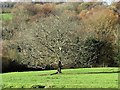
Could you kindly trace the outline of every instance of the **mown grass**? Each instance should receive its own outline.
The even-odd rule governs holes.
[[[66,69],[62,70],[62,74],[50,75],[51,74],[56,72],[55,70],[41,71],[22,72],[19,72],[5,73],[1,75],[3,80],[2,87],[5,88],[118,88],[118,68],[82,68],[78,69]]]
[[[12,14],[10,13],[2,13],[4,14],[0,14],[0,19],[3,20],[11,20],[12,18]]]

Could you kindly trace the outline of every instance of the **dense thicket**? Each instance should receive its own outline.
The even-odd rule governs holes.
[[[20,4],[16,4],[12,10],[13,15],[13,19],[11,21],[7,22],[3,22],[3,28],[2,32],[3,42],[3,69],[5,69],[12,65],[14,69],[15,64],[19,64],[18,67],[18,71],[27,69],[28,68],[51,69],[55,69],[59,60],[63,63],[63,68],[90,67],[105,66],[118,66],[119,62],[118,47],[118,40],[119,42],[118,34],[120,25],[119,24],[119,13],[115,12],[113,8],[106,6],[101,3],[63,3],[57,4],[53,3],[37,4],[26,3],[28,4],[18,3]],[[20,67],[24,67],[21,70]],[[117,6],[116,3],[115,6]]]

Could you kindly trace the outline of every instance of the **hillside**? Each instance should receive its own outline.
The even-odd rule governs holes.
[[[61,61],[64,69],[71,68],[105,67],[115,67],[119,66],[120,55],[118,50],[119,48],[119,44],[120,38],[119,40],[120,22],[120,15],[118,11],[120,10],[119,4],[120,2],[111,4],[112,5],[106,5],[101,2],[87,2],[73,3],[67,2],[69,3],[35,3],[37,4],[31,3],[16,3],[13,8],[10,9],[10,13],[3,14],[2,29],[0,31],[2,34],[2,56],[1,54],[3,68],[3,72],[22,71],[37,70],[41,70],[42,68],[46,70],[57,69],[58,61]]]

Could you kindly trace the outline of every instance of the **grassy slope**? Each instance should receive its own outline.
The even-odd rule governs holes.
[[[12,18],[12,14],[8,13],[4,13],[6,14],[0,14],[0,20],[2,17],[2,20],[11,20]]]
[[[3,87],[6,88],[30,88],[34,86],[45,86],[45,88],[117,88],[118,86],[118,73],[114,73],[119,70],[117,69],[119,68],[83,68],[79,69],[70,69],[62,70],[63,74],[51,75],[50,74],[55,72],[55,70],[44,71],[30,72],[21,72],[5,73],[1,75],[3,78]]]

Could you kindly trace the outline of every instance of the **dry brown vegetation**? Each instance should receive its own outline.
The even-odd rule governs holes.
[[[5,61],[6,62],[6,66],[8,66],[6,60],[12,62],[14,61],[20,64],[25,65],[28,67],[45,67],[45,69],[52,69],[56,68],[56,65],[59,60],[63,62],[63,68],[89,67],[106,66],[118,66],[119,62],[118,55],[118,33],[120,25],[119,20],[119,15],[109,6],[105,6],[100,3],[78,3],[80,4],[72,3],[67,3],[57,4],[53,3],[39,4],[24,4],[20,3],[22,4],[16,4],[16,5],[12,11],[13,13],[14,18],[8,23],[3,24],[3,32],[2,32],[4,43],[5,43],[3,47],[3,62]]]

